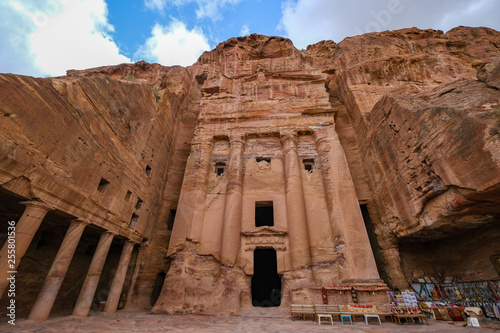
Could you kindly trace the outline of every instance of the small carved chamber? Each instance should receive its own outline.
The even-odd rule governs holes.
[[[304,168],[305,170],[311,173],[314,169],[314,159],[305,159],[303,160]]]
[[[257,201],[255,204],[255,225],[256,227],[267,226],[274,226],[274,215],[273,202],[271,201]]]
[[[215,165],[215,172],[217,176],[222,176],[224,174],[226,167],[226,166],[225,162],[216,162]]]

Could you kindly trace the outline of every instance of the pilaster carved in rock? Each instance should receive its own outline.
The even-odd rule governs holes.
[[[230,135],[230,150],[229,163],[227,171],[227,183],[226,198],[224,212],[224,219],[222,232],[221,251],[221,262],[226,265],[230,266],[234,265],[241,243],[241,235],[240,237],[242,218],[242,196],[243,174],[243,153],[245,138],[243,135]]]
[[[306,267],[311,265],[311,256],[305,204],[303,192],[300,160],[297,149],[297,132],[288,130],[280,132],[282,141],[284,160],[284,171],[286,187],[286,200],[290,247],[291,261],[292,268]]]
[[[337,249],[344,251],[350,267],[342,274],[346,281],[380,280],[379,276],[360,209],[358,200],[345,154],[333,124],[315,128],[315,136],[322,172],[323,179],[332,226],[337,238]]]

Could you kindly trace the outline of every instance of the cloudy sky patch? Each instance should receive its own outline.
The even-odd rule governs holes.
[[[165,65],[179,65],[188,66],[195,62],[202,52],[213,48],[219,43],[232,37],[256,33],[272,36],[289,37],[297,48],[305,48],[309,45],[325,39],[341,42],[344,38],[367,32],[389,30],[411,27],[439,29],[445,32],[459,25],[472,26],[484,26],[500,30],[500,0],[359,0],[355,1],[335,0],[283,0],[279,1],[249,0],[97,0],[5,0],[0,3],[0,71],[34,76],[63,75],[67,69],[79,69],[144,60]]]

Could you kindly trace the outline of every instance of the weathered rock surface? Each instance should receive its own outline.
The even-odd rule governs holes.
[[[0,107],[2,114],[0,121],[1,179],[2,189],[16,194],[26,200],[42,200],[64,214],[66,218],[75,217],[138,243],[157,237],[159,241],[143,247],[139,267],[149,273],[137,275],[140,282],[135,288],[134,297],[145,288],[145,298],[139,306],[150,307],[150,295],[159,269],[163,264],[169,232],[163,222],[156,228],[156,219],[166,220],[170,211],[159,209],[164,203],[162,194],[168,173],[172,182],[182,180],[184,155],[182,145],[189,145],[193,131],[181,132],[193,125],[185,106],[192,99],[190,86],[195,82],[188,71],[181,67],[167,68],[157,65],[161,73],[152,71],[149,64],[121,65],[130,69],[129,76],[143,77],[150,76],[152,85],[144,82],[108,78],[108,68],[88,70],[68,77],[41,79],[10,75],[1,75]],[[175,184],[165,191],[175,196]],[[74,290],[70,306],[80,290]],[[110,184],[99,187],[103,178]],[[131,222],[134,213],[139,220]],[[36,297],[38,289],[30,290]],[[168,84],[168,89],[160,87]]]
[[[128,308],[151,308],[150,296],[159,277],[167,276],[154,310],[185,313],[245,313],[251,310],[251,276],[254,271],[253,251],[257,248],[276,249],[277,270],[282,281],[282,307],[294,302],[321,303],[321,286],[344,284],[380,285],[373,254],[381,277],[389,286],[405,288],[416,270],[428,276],[457,276],[465,280],[498,278],[489,256],[500,253],[500,74],[500,33],[491,29],[459,27],[445,33],[434,30],[403,29],[348,38],[339,43],[323,41],[298,51],[289,39],[256,35],[229,39],[204,54],[189,68],[163,66],[143,62],[69,72],[65,77],[42,79],[5,74],[0,75],[0,185],[3,192],[20,199],[44,201],[66,218],[78,218],[140,245],[127,303]],[[255,227],[255,203],[274,205],[274,227]],[[359,205],[369,214],[368,232],[378,241],[371,252],[363,226]],[[175,213],[176,217],[172,232],[166,224]],[[5,207],[5,218],[14,214]]]
[[[337,45],[330,42],[323,42],[309,47],[306,53],[330,75],[329,91],[332,99],[341,101],[347,109],[348,119],[343,141],[354,148],[346,150],[360,199],[367,201],[388,272],[387,282],[403,287],[412,274],[407,270],[403,273],[399,267],[399,242],[409,239],[413,242],[425,242],[446,239],[464,229],[472,229],[479,233],[483,225],[498,224],[499,137],[498,132],[499,94],[497,84],[498,79],[500,34],[492,29],[459,27],[444,34],[440,31],[411,29],[364,35],[346,39]],[[468,275],[477,279],[496,277],[492,264],[488,269]],[[498,243],[475,258],[487,258],[499,250]],[[435,276],[445,273],[427,269],[426,275]],[[460,270],[446,269],[450,275],[460,274]]]

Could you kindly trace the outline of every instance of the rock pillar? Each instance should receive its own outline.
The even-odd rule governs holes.
[[[9,258],[9,241],[7,240],[0,251],[0,298],[1,298],[9,283],[7,279],[11,274],[15,274],[17,268],[22,258],[26,252],[32,240],[48,211],[51,210],[47,205],[41,202],[31,201],[26,202],[20,202],[26,206],[26,207],[21,217],[15,226],[15,258],[13,262],[8,260]]]
[[[349,264],[348,270],[342,273],[344,282],[366,282],[374,279],[380,282],[379,276],[367,233],[364,223],[355,189],[345,155],[333,125],[316,128],[315,136],[326,194],[330,216],[336,231],[337,249],[343,251]]]
[[[114,235],[108,232],[102,232],[99,242],[96,249],[86,277],[82,287],[72,315],[86,317],[87,316],[92,304],[93,298],[102,272]]]
[[[221,243],[221,263],[230,266],[234,265],[241,243],[242,200],[243,168],[243,157],[244,137],[239,135],[230,136],[230,152],[229,163],[227,173],[227,185]]]
[[[53,305],[63,281],[76,249],[82,234],[87,224],[77,220],[73,220],[70,225],[48,273],[43,286],[33,307],[29,316],[29,319],[36,320],[44,320],[48,318]]]
[[[295,132],[288,131],[281,133],[284,157],[284,171],[286,187],[286,202],[288,226],[291,260],[291,265],[293,269],[311,266],[311,256],[305,204],[302,184],[300,159],[297,150],[297,136]]]
[[[121,293],[126,276],[127,271],[132,253],[134,247],[134,243],[130,241],[126,241],[124,244],[118,266],[112,283],[105,307],[104,312],[109,313],[113,313],[117,310],[120,299]]]
[[[203,219],[204,216],[208,174],[211,164],[210,165],[213,145],[213,138],[208,139],[195,137],[193,140],[185,171],[182,187],[172,233],[169,244],[168,255],[169,255],[183,248],[187,238],[196,242],[200,241]]]
[[[386,271],[390,272],[388,284],[390,284],[390,288],[398,288],[401,290],[407,289],[409,285],[407,279],[404,274],[401,264],[401,260],[400,256],[399,247],[395,246],[387,249],[382,249],[382,255],[385,261]]]

